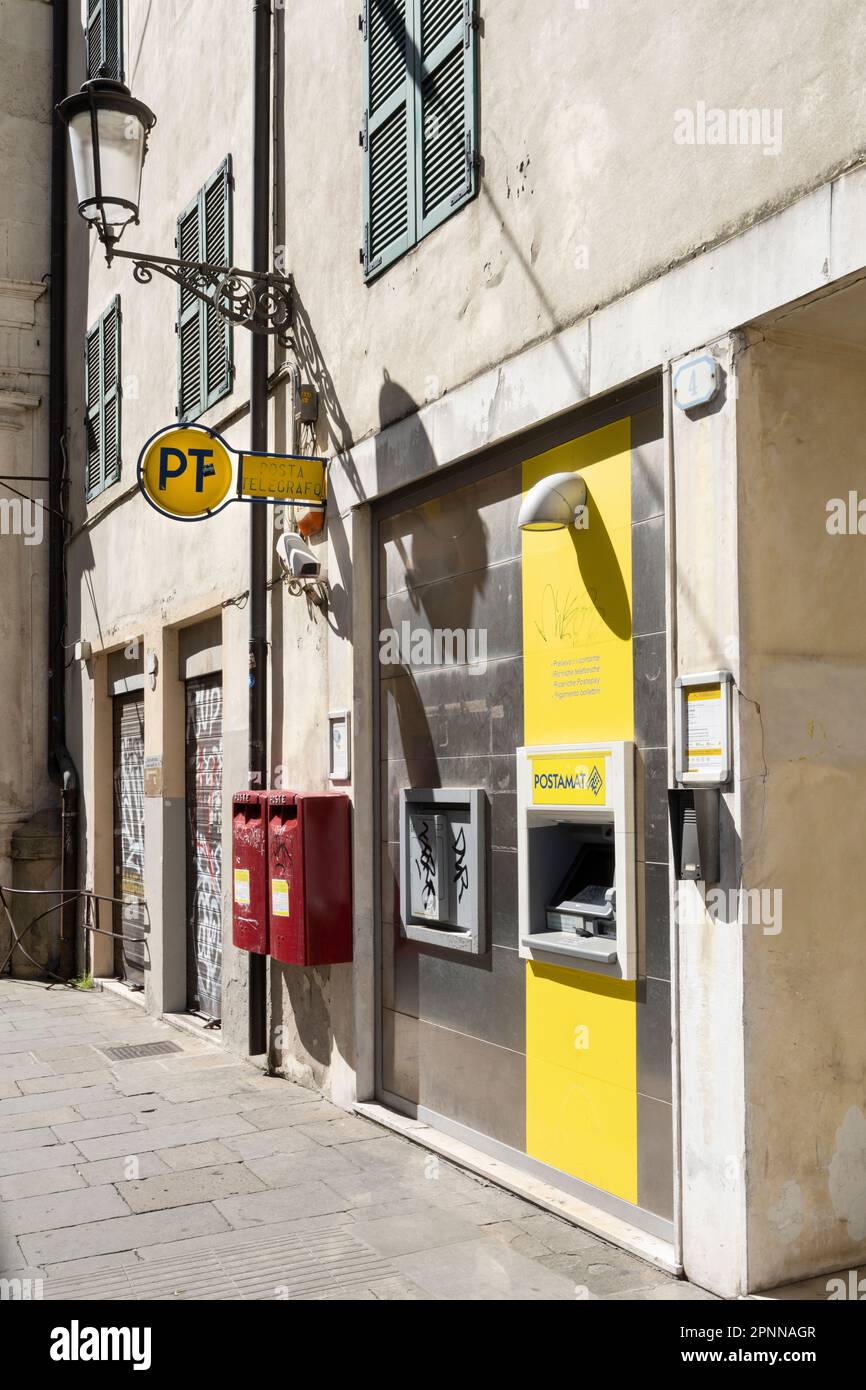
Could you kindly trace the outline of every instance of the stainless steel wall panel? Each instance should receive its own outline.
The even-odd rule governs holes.
[[[525,1052],[525,968],[516,951],[495,946],[487,955],[469,959],[409,941],[396,934],[394,946],[394,987],[393,1006],[398,1012],[520,1052]]]
[[[384,757],[411,759],[430,755],[450,757],[506,754],[512,757],[523,736],[522,704],[523,660],[513,658],[489,663],[486,671],[465,667],[451,667],[395,675],[381,680],[380,699],[382,753]]]
[[[380,528],[380,593],[385,596],[447,574],[456,575],[484,569],[501,561],[521,557],[521,542],[516,523],[521,497],[520,469],[512,467],[440,496],[383,521]]]
[[[525,1056],[477,1039],[387,1010],[383,1013],[383,1088],[472,1128],[518,1150],[525,1150]]]
[[[488,661],[522,655],[521,561],[508,560],[491,567],[456,576],[449,575],[382,598],[379,605],[380,651],[387,656],[389,648],[382,642],[381,634],[393,631],[401,639],[404,633],[416,640],[416,649],[412,656],[413,670],[417,672],[429,666],[441,666],[441,659],[425,654],[424,648],[434,649],[433,633],[462,633],[466,651],[485,654]],[[383,676],[397,674],[408,659],[408,653],[401,656],[397,665],[390,665],[380,658]]]
[[[673,1220],[673,1154],[674,1142],[672,1106],[668,1103],[638,1094],[638,1206],[669,1220]]]
[[[649,636],[636,636],[633,641],[635,706],[635,741],[639,748],[665,748],[667,739],[667,666],[665,633]]]
[[[666,1102],[672,1101],[671,1014],[671,995],[669,982],[648,978],[639,985],[637,1015],[637,1089],[639,1093]]]

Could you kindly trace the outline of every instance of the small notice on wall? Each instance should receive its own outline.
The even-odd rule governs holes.
[[[717,771],[722,753],[724,711],[721,684],[693,688],[687,691],[686,770],[693,771],[713,769]]]
[[[234,900],[237,905],[242,906],[250,906],[250,877],[249,870],[235,868],[234,873]]]
[[[687,784],[722,785],[731,778],[730,736],[731,722],[730,718],[732,679],[730,672],[712,672],[677,678],[676,734],[677,738],[676,776],[678,780]]]

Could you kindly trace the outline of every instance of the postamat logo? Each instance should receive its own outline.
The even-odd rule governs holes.
[[[314,457],[240,452],[231,448],[218,434],[198,424],[164,427],[145,444],[138,461],[138,485],[147,502],[164,516],[185,522],[209,518],[233,501],[282,503],[291,502],[307,509],[324,508],[326,501],[326,460]]]
[[[605,804],[605,755],[599,754],[581,758],[565,755],[532,758],[532,799],[534,804],[561,805],[565,804],[588,805]]]

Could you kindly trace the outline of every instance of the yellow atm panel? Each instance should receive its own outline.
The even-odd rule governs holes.
[[[524,717],[523,777],[541,773],[537,788],[524,785],[523,807],[541,825],[561,818],[563,846],[593,819],[598,847],[589,846],[599,863],[615,849],[630,869],[626,878],[610,882],[628,917],[628,933],[599,926],[597,960],[547,952],[520,943],[526,961],[526,1142],[528,1155],[601,1191],[637,1204],[637,1089],[636,982],[636,952],[634,928],[634,804],[628,759],[634,734],[634,685],[632,635],[631,484],[631,421],[626,417],[524,463],[524,493],[547,475],[563,471],[579,472],[587,487],[588,528],[523,533]],[[523,915],[529,910],[536,926],[522,921],[520,934],[568,925],[569,905],[539,903],[546,888],[521,883]],[[612,897],[598,873],[582,891],[562,892],[582,913],[594,887],[601,916],[607,908],[599,893]],[[542,783],[548,773],[556,780],[563,768],[542,761],[567,753],[573,764],[565,809],[560,783]],[[588,761],[584,778],[576,744],[588,755],[616,747],[620,752],[604,759],[601,788]],[[606,778],[614,769],[629,782],[616,799],[621,813],[615,817]],[[556,868],[556,844],[535,859],[551,878]],[[522,864],[525,880],[533,856],[524,849]],[[613,938],[613,948],[603,960],[604,937]],[[569,943],[552,935],[553,946]]]

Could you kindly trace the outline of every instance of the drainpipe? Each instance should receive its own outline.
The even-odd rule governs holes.
[[[249,750],[249,785],[252,790],[264,790],[267,785],[267,591],[270,531],[267,504],[250,503]],[[267,272],[269,268],[270,228],[270,128],[271,0],[254,0],[252,206],[252,270]],[[268,447],[268,385],[269,341],[267,336],[257,333],[252,334],[250,399],[251,451],[264,452]],[[248,1007],[249,1054],[256,1057],[268,1052],[266,1011],[267,957],[249,952]]]
[[[52,13],[52,121],[51,174],[49,436],[49,557],[48,615],[49,633],[48,664],[48,770],[52,783],[61,790],[61,931],[60,972],[66,979],[74,976],[76,957],[76,898],[67,903],[65,893],[74,894],[78,886],[78,813],[79,785],[77,773],[66,743],[65,662],[64,639],[66,628],[65,523],[66,329],[66,216],[67,142],[65,130],[55,111],[68,92],[67,74],[68,4],[55,2]]]

